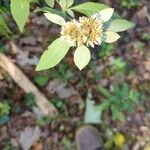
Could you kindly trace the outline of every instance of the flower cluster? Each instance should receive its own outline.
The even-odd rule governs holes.
[[[83,45],[90,46],[94,47],[95,43],[96,45],[100,45],[101,43],[101,39],[103,32],[103,24],[102,20],[95,18],[92,16],[90,17],[81,17],[80,16],[79,21],[74,20],[67,22],[62,26],[61,33],[61,38],[65,39],[66,40],[73,46],[79,46]]]

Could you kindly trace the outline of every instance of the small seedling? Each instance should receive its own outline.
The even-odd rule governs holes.
[[[7,102],[0,102],[0,116],[7,115],[9,115],[10,111],[10,107]]]
[[[57,98],[53,98],[52,101],[52,102],[56,108],[57,108],[61,111],[63,111],[65,107],[65,105],[62,100]]]
[[[35,99],[35,95],[33,93],[30,93],[26,94],[24,98],[24,102],[27,107],[31,108],[36,105]]]
[[[8,103],[6,102],[0,102],[0,125],[2,125],[6,124],[9,120],[10,107]]]
[[[51,117],[47,116],[48,117],[44,117],[36,120],[36,124],[42,127],[46,126],[46,125],[50,124],[51,120],[52,120]]]
[[[35,83],[39,86],[41,86],[41,87],[46,85],[49,79],[49,77],[47,76],[35,76],[34,79],[33,79]]]
[[[100,92],[105,98],[104,102],[103,102],[96,108],[98,109],[103,112],[103,111],[110,110],[111,110],[112,115],[112,119],[114,120],[118,120],[123,121],[125,120],[125,115],[124,117],[123,111],[127,111],[129,112],[133,111],[134,107],[139,103],[139,93],[138,93],[132,89],[131,89],[127,83],[124,82],[120,85],[113,84],[112,87],[112,92],[108,92],[110,91],[102,87],[100,87]]]
[[[110,44],[103,43],[101,46],[100,50],[99,55],[101,58],[108,56],[112,53],[115,47],[114,45]]]
[[[126,66],[126,62],[124,61],[120,58],[114,60],[110,63],[113,65],[114,71],[115,72],[117,72],[121,74],[122,75],[126,74],[125,73]]]

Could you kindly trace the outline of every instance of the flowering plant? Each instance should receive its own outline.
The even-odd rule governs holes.
[[[95,45],[101,45],[102,42],[108,43],[112,43],[116,41],[120,38],[120,35],[116,32],[119,32],[127,30],[132,27],[133,27],[133,23],[130,22],[126,20],[120,19],[111,20],[112,17],[114,13],[114,9],[106,6],[102,4],[98,4],[90,2],[88,2],[74,7],[70,7],[67,11],[69,14],[73,14],[73,10],[75,10],[86,15],[81,17],[77,20],[74,19],[67,21],[61,16],[57,14],[50,12],[45,12],[44,14],[47,19],[56,24],[60,26],[61,26],[60,35],[60,37],[52,42],[49,46],[47,50],[42,54],[40,61],[36,68],[36,71],[39,71],[51,68],[57,65],[65,56],[71,47],[75,47],[74,58],[74,62],[77,67],[81,70],[88,64],[91,58],[91,53],[89,47],[93,47],[93,49]],[[88,5],[89,10],[85,9]],[[93,7],[93,6],[95,7],[95,12]],[[97,7],[100,6],[102,7]]]

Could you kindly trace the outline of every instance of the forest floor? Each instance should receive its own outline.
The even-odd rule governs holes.
[[[56,67],[47,71],[35,72],[35,67],[39,60],[40,56],[49,44],[51,42],[59,35],[59,30],[55,25],[50,25],[43,15],[38,15],[34,13],[30,13],[30,18],[26,26],[24,34],[16,34],[14,40],[0,40],[2,47],[9,50],[5,53],[23,72],[51,102],[58,110],[59,114],[56,118],[52,118],[49,116],[45,116],[36,104],[34,96],[32,93],[25,93],[1,67],[0,70],[0,102],[6,102],[10,106],[9,115],[0,118],[0,150],[15,150],[24,148],[25,149],[31,148],[31,150],[75,150],[74,137],[76,130],[81,126],[88,123],[85,120],[85,110],[87,113],[87,102],[89,99],[97,105],[101,103],[106,99],[100,91],[100,87],[106,88],[106,89],[111,91],[112,83],[118,86],[125,83],[133,89],[137,90],[140,96],[138,98],[138,103],[131,112],[123,111],[124,117],[123,121],[113,120],[112,112],[108,109],[101,114],[101,117],[94,126],[99,130],[101,134],[106,147],[111,150],[116,149],[113,137],[118,133],[124,136],[125,140],[122,150],[143,150],[150,142],[150,64],[150,12],[147,1],[140,1],[140,5],[138,5],[129,9],[120,5],[120,3],[107,0],[103,1],[116,9],[120,13],[122,17],[132,21],[137,25],[135,27],[126,33],[122,34],[122,38],[116,43],[112,45],[104,45],[93,49],[92,60],[88,66],[83,71],[79,71],[74,65],[71,53]],[[117,60],[113,65],[112,60]],[[15,28],[13,32],[18,32]],[[89,120],[90,125],[90,117]]]

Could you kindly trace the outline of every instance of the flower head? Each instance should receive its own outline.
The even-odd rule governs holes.
[[[62,26],[61,33],[61,38],[62,38],[69,42],[71,46],[76,46],[77,43],[80,43],[80,39],[81,41],[79,34],[80,30],[79,32],[80,28],[79,30],[79,24],[76,20],[72,20],[72,21],[67,22]]]
[[[85,45],[94,47],[95,44],[101,44],[101,39],[103,30],[102,27],[103,25],[101,20],[99,19],[95,19],[92,17],[81,17],[80,16],[79,21],[74,20],[67,22],[63,27],[62,25],[61,33],[61,37],[69,42],[72,46],[76,46]]]
[[[85,45],[94,47],[95,44],[98,45],[102,44],[101,43],[101,39],[103,31],[103,24],[101,20],[99,19],[95,19],[92,17],[81,17],[79,18],[80,28],[80,32],[81,34],[84,39],[84,44],[87,44]]]

